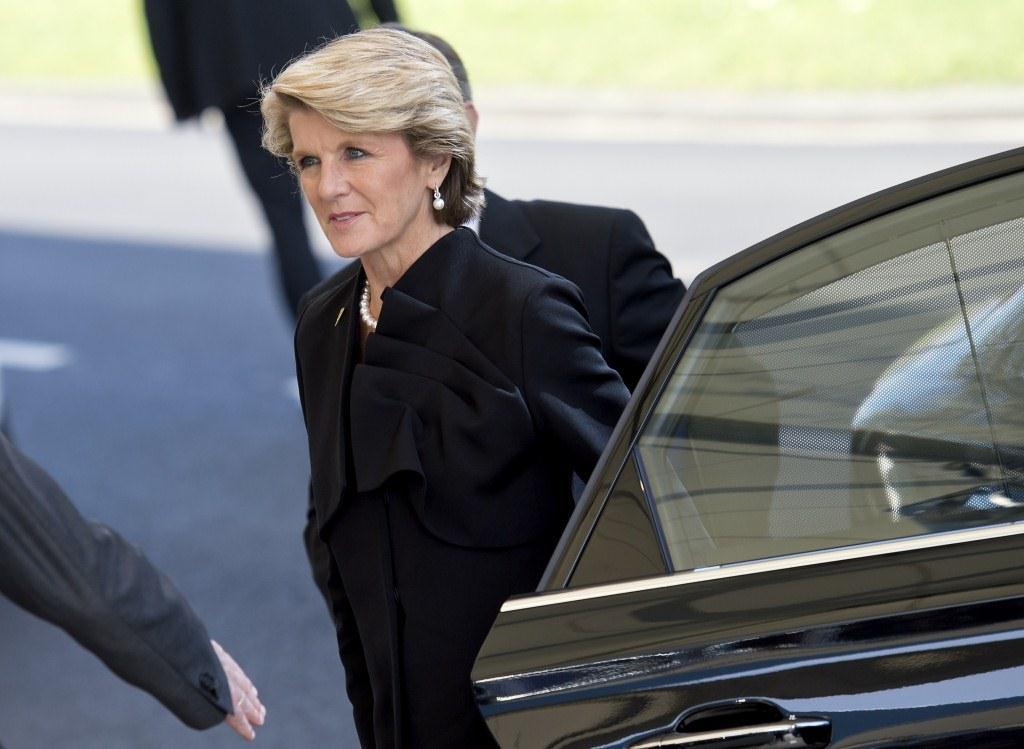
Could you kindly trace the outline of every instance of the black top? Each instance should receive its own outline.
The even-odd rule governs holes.
[[[572,475],[589,476],[628,398],[628,391],[600,356],[600,342],[587,325],[580,291],[562,278],[489,249],[469,230],[460,227],[433,244],[384,295],[377,331],[368,337],[363,362],[355,363],[359,331],[358,302],[365,276],[356,262],[310,293],[301,310],[295,338],[298,378],[311,455],[312,495],[306,541],[316,579],[332,610],[357,726],[364,746],[387,746],[406,740],[417,746],[486,746],[468,680],[472,662],[503,599],[534,589],[572,509]],[[439,610],[444,613],[443,637],[431,631]]]
[[[364,363],[353,366],[348,354],[348,337],[358,334],[358,298],[364,278],[360,263],[352,263],[311,293],[301,311],[295,335],[298,379],[309,438],[314,502],[320,529],[328,524],[345,491],[345,452],[339,418],[350,418],[355,471],[361,492],[379,486],[392,474],[407,472],[421,476],[424,522],[453,542],[487,546],[513,544],[547,533],[552,522],[542,488],[568,491],[573,471],[588,478],[629,395],[601,355],[599,340],[590,329],[579,289],[554,274],[512,259],[483,245],[473,232],[461,227],[442,238],[411,266],[392,289],[384,289],[382,313],[375,334],[368,339]],[[472,502],[486,495],[489,511],[478,518]],[[350,381],[351,411],[340,400]]]

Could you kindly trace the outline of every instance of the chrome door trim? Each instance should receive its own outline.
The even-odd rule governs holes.
[[[662,735],[631,745],[629,749],[658,749],[674,747],[687,748],[705,747],[709,749],[713,749],[715,744],[729,742],[734,739],[751,739],[763,736],[766,740],[777,739],[782,742],[779,746],[788,746],[797,749],[810,746],[801,738],[800,731],[810,729],[830,729],[830,722],[825,719],[810,719],[798,720],[794,717],[786,721],[728,729],[714,730],[690,734],[676,732]],[[822,742],[816,742],[815,746],[823,746]],[[776,745],[772,744],[764,743],[764,746]]]
[[[660,576],[511,598],[502,605],[501,612],[511,612],[567,603],[661,589],[709,581],[851,560],[1008,537],[1024,534],[1024,520],[966,530],[929,534],[901,539],[873,542],[823,551],[810,552],[755,561],[703,568]]]

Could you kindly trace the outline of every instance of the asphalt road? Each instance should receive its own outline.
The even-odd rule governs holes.
[[[255,255],[183,251],[175,247],[95,243],[0,232],[0,352],[11,340],[62,346],[66,363],[49,368],[6,367],[4,374],[16,441],[56,476],[85,514],[104,521],[141,546],[187,595],[213,635],[242,663],[259,687],[270,717],[259,744],[271,747],[356,746],[326,608],[311,582],[300,538],[304,514],[306,459],[301,414],[289,388],[292,369],[290,336],[272,298],[263,258]],[[125,686],[62,633],[0,600],[0,737],[7,749],[238,746],[238,739],[226,727],[201,735],[182,726],[149,696]]]
[[[290,335],[274,294],[258,216],[241,186],[221,134],[192,129],[170,133],[4,127],[0,136],[13,144],[0,193],[0,369],[18,443],[54,473],[85,513],[108,523],[136,542],[174,579],[217,637],[256,680],[270,715],[258,743],[270,747],[356,746],[327,612],[310,580],[300,539],[305,503],[306,455],[301,416],[289,388],[292,366]],[[859,146],[591,143],[495,140],[482,143],[482,166],[495,189],[510,196],[540,196],[630,206],[642,215],[683,276],[790,225],[868,192],[970,158],[1004,149],[998,143]],[[124,685],[62,634],[0,600],[0,739],[8,749],[239,746],[226,727],[202,735],[182,727],[151,698]]]
[[[1009,148],[1014,144],[941,142],[844,145],[790,143],[781,145],[758,144],[758,130],[751,130],[751,143],[681,142],[480,138],[479,169],[491,188],[509,198],[547,198],[633,208],[645,220],[659,248],[671,258],[678,275],[689,280],[707,266],[793,224],[874,191],[967,160]],[[0,124],[0,139],[18,146],[4,153],[4,177],[0,184],[0,227],[70,237],[184,244],[197,248],[260,253],[266,241],[262,219],[240,176],[225,132],[193,125],[171,129],[123,128],[79,128]],[[331,253],[321,240],[324,257]]]

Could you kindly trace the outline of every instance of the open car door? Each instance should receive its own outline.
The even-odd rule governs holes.
[[[865,198],[778,235],[708,270],[691,287],[585,492],[537,593],[507,601],[479,655],[473,675],[479,707],[502,747],[966,747],[1024,746],[1024,153],[1023,149],[963,165]]]

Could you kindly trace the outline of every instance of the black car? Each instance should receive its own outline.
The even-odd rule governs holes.
[[[1024,148],[956,167],[870,196],[784,232],[708,270],[694,282],[602,457],[536,593],[507,601],[477,659],[474,676],[478,705],[503,747],[1024,747]]]

